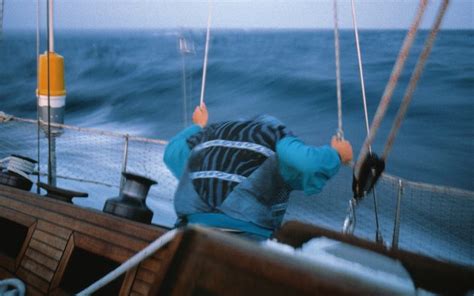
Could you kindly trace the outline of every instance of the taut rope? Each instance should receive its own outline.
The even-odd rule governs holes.
[[[404,65],[406,61],[411,47],[413,43],[419,26],[427,5],[427,0],[420,0],[419,7],[415,19],[410,28],[405,39],[395,64],[381,100],[378,107],[370,128],[369,133],[364,142],[354,169],[354,173],[357,177],[359,175],[362,164],[367,156],[367,153],[372,142],[375,136],[391,100],[395,88],[402,71]]]
[[[206,37],[205,50],[203,68],[202,84],[201,89],[200,102],[200,106],[203,106],[204,100],[205,88],[206,82],[206,78],[208,59],[209,44],[210,36],[210,30],[212,15],[212,0],[209,0],[208,5],[208,15],[207,28]]]
[[[338,19],[337,4],[337,0],[333,0],[334,8],[334,29],[335,51],[335,55],[336,75],[337,95],[338,117],[338,122],[337,137],[342,140],[343,134],[342,111],[342,93],[341,89],[340,66],[340,51],[339,40]]]
[[[438,11],[437,16],[432,28],[429,36],[420,55],[412,75],[410,79],[409,84],[402,101],[391,129],[390,133],[386,142],[384,150],[382,155],[382,159],[386,159],[393,145],[394,140],[397,134],[409,106],[418,81],[422,73],[424,66],[429,55],[431,51],[434,41],[439,30],[441,25],[442,20],[449,4],[449,0],[444,0]]]

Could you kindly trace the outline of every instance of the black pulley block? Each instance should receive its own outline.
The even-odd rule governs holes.
[[[380,176],[385,168],[385,164],[384,160],[379,158],[374,152],[370,153],[370,151],[361,166],[358,177],[354,173],[353,177],[352,190],[353,190],[354,198],[359,199],[363,198],[364,196],[372,190]]]

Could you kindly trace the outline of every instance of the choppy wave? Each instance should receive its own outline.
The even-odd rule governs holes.
[[[132,132],[151,137],[169,138],[184,126],[183,61],[185,68],[188,116],[199,99],[205,31],[200,30],[176,31],[145,31],[113,32],[109,31],[59,32],[56,37],[56,51],[66,58],[67,104],[66,123]],[[333,36],[331,31],[227,31],[212,32],[206,93],[206,99],[212,121],[251,116],[262,113],[268,113],[280,117],[294,132],[309,143],[322,144],[327,142],[336,129],[337,123]],[[458,187],[474,190],[473,173],[474,161],[471,156],[473,149],[474,105],[472,99],[474,80],[474,31],[441,31],[415,94],[413,102],[387,164],[387,171],[414,180]],[[35,117],[36,49],[34,32],[6,32],[0,46],[0,110],[20,116]],[[404,36],[404,31],[361,31],[361,41],[370,118],[373,117]],[[365,131],[360,85],[352,31],[343,31],[341,35],[341,50],[344,126],[346,138],[353,142],[356,156],[364,138]],[[418,37],[402,76],[391,107],[374,146],[376,151],[380,151],[405,88],[427,33],[422,31]],[[178,36],[183,36],[195,45],[195,53],[183,57],[178,50]]]

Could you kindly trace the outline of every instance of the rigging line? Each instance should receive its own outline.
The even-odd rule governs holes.
[[[382,159],[386,159],[393,145],[396,136],[410,104],[418,81],[422,73],[424,66],[429,55],[431,51],[434,41],[439,30],[445,13],[449,4],[449,0],[444,0],[438,11],[436,19],[432,27],[430,34],[420,55],[414,70],[407,89],[393,124],[390,133],[386,142],[382,157]]]
[[[187,106],[187,98],[186,81],[187,83],[186,76],[186,72],[185,57],[183,52],[182,55],[182,77],[183,101],[183,124],[185,129],[187,126],[187,120],[188,116],[187,115],[187,111],[188,107]]]
[[[370,131],[362,146],[359,156],[354,168],[354,172],[357,177],[359,175],[362,164],[365,160],[367,153],[384,116],[389,104],[395,88],[412,45],[423,16],[427,6],[427,0],[421,0],[414,20],[406,36],[387,84],[378,107],[370,128]]]
[[[354,0],[351,0],[352,13],[352,17],[355,37],[358,61],[359,70],[361,86],[362,91],[363,103],[367,136],[370,134],[369,120],[368,117],[367,102],[365,88],[365,82],[363,72],[363,67],[361,54],[359,37],[358,32],[357,19]],[[376,226],[376,241],[378,242],[382,240],[381,237],[379,225],[378,215],[377,198],[375,188],[373,188],[373,194],[374,210]],[[371,145],[368,146],[369,152],[371,152]]]
[[[48,94],[47,92],[48,100],[48,106],[47,110],[48,122],[48,126],[47,130],[48,134],[48,184],[52,186],[52,152],[51,139],[52,141],[51,132],[51,119],[50,114],[51,110],[50,101],[50,43],[51,39],[50,32],[50,16],[51,10],[50,0],[47,0],[47,33],[48,31],[47,38],[47,82]]]
[[[40,152],[40,111],[39,102],[40,98],[39,93],[39,75],[40,77],[39,68],[40,45],[40,28],[39,30],[40,24],[40,0],[37,0],[36,31],[36,46],[37,68],[37,88],[38,86],[37,95],[37,160],[38,168],[37,183],[41,182],[41,173]],[[37,194],[40,194],[40,187],[36,185],[36,190]]]
[[[337,137],[343,140],[343,134],[342,111],[342,101],[340,71],[340,51],[339,40],[338,19],[337,4],[337,0],[333,0],[334,10],[334,29],[335,51],[335,55],[336,75],[337,95],[338,117],[338,124]]]
[[[203,72],[201,89],[200,102],[200,106],[203,106],[204,102],[205,87],[206,81],[206,77],[208,58],[209,43],[210,35],[210,30],[212,15],[212,0],[208,0],[208,17],[207,26],[206,37],[205,50],[203,68]]]
[[[365,119],[367,134],[368,136],[370,131],[369,124],[366,95],[365,88],[365,82],[363,72],[363,67],[361,54],[359,37],[358,32],[357,20],[354,0],[351,0],[352,12],[352,17],[355,37],[356,43],[357,54],[358,60],[359,72],[361,84],[362,93],[364,110]],[[368,150],[371,150],[370,146]]]

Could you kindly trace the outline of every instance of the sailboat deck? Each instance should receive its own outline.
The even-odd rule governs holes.
[[[15,258],[0,252],[0,278],[19,277],[28,285],[28,295],[39,295],[48,293],[60,295],[72,287],[63,287],[68,284],[64,277],[70,277],[77,272],[91,272],[87,266],[77,266],[75,270],[69,270],[68,265],[77,251],[84,251],[93,258],[100,257],[109,262],[121,263],[145,247],[152,241],[164,233],[165,229],[124,220],[92,209],[85,209],[7,187],[0,186],[0,219],[21,225],[26,231],[26,235],[20,243],[21,247]],[[161,278],[169,260],[172,247],[168,247],[142,262],[138,267],[127,272],[119,286],[121,295],[146,295]],[[8,236],[1,240],[9,240]]]
[[[279,252],[232,235],[194,227],[182,230],[173,241],[111,283],[102,288],[96,295],[199,295],[313,295],[317,293],[336,295],[398,294],[396,286],[387,286],[379,282],[380,275],[364,276],[348,273],[344,270],[335,271],[300,257]],[[8,187],[0,186],[0,230],[3,237],[0,253],[0,279],[18,277],[27,284],[27,295],[67,295],[79,292],[134,255],[166,231],[158,226],[141,224],[120,218],[92,209],[79,207]],[[438,293],[458,293],[463,295],[474,288],[471,280],[474,276],[472,268],[456,265],[400,250],[388,250],[381,246],[369,241],[297,222],[289,222],[275,235],[280,241],[296,247],[311,238],[324,236],[398,260],[409,272],[415,286]]]

